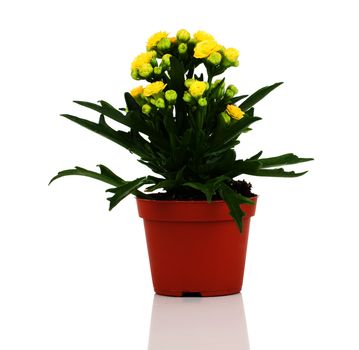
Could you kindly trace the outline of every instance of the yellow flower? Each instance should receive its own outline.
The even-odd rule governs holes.
[[[210,34],[204,31],[197,31],[194,35],[194,37],[195,41],[199,42],[207,40],[214,40],[214,37]]]
[[[228,61],[232,62],[230,63],[235,63],[238,59],[239,55],[239,51],[237,49],[233,48],[229,48],[224,51],[224,54]]]
[[[157,81],[155,82],[150,84],[145,87],[143,91],[143,95],[146,97],[150,97],[151,96],[159,93],[162,91],[163,91],[167,84],[165,84],[161,81]]]
[[[205,40],[196,44],[194,51],[194,57],[197,58],[204,58],[208,57],[211,53],[219,51],[222,47],[222,46],[218,44],[215,40]]]
[[[239,120],[244,116],[244,112],[238,107],[234,105],[227,105],[226,110],[227,114],[233,118],[237,120]]]
[[[189,89],[189,93],[190,93],[192,97],[201,97],[207,88],[207,84],[205,82],[199,81],[195,81],[190,85]]]
[[[136,57],[133,61],[131,65],[131,69],[134,70],[139,69],[142,65],[150,63],[153,58],[154,58],[156,53],[154,51],[150,51],[148,52],[142,53]]]
[[[158,32],[154,34],[148,39],[147,45],[147,49],[149,50],[155,48],[161,39],[169,37],[167,32]]]
[[[143,93],[143,89],[144,90],[142,85],[140,86],[139,86],[131,90],[130,94],[134,97],[138,97]]]
[[[177,38],[175,37],[170,37],[169,40],[170,40],[172,44],[176,44],[177,42]]]

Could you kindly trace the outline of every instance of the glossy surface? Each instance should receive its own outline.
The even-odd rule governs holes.
[[[239,293],[242,287],[246,255],[250,218],[255,212],[256,205],[245,205],[241,206],[246,215],[243,220],[243,229],[241,234],[229,213],[227,205],[222,200],[211,203],[204,201],[159,201],[136,199],[140,216],[143,217],[154,288],[157,293],[163,295],[181,296],[189,293],[204,296],[215,296]]]

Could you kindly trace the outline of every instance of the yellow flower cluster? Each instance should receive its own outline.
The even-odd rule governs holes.
[[[168,108],[165,106],[173,106],[177,98],[177,93],[173,90],[166,90],[168,78],[167,70],[171,70],[171,63],[178,59],[183,64],[194,58],[205,63],[208,73],[211,77],[208,81],[212,81],[212,77],[220,74],[229,67],[238,65],[239,50],[232,48],[226,48],[219,44],[211,34],[201,30],[194,33],[193,36],[185,29],[180,29],[174,37],[169,37],[169,32],[161,31],[156,33],[149,37],[146,46],[147,52],[142,53],[135,58],[131,65],[131,74],[134,79],[145,79],[151,83],[145,87],[139,86],[132,90],[131,94],[141,107],[145,114],[149,114],[153,107],[160,108]],[[219,80],[212,83],[208,83],[201,80],[191,79],[186,79],[185,84],[187,89],[182,96],[183,100],[193,106],[202,107],[206,107],[208,95],[218,99],[226,98],[228,102],[238,92],[237,88],[231,85],[226,90],[223,81]],[[244,113],[239,107],[229,104],[221,114],[228,122],[232,119],[239,120],[243,117]],[[185,72],[189,69],[185,64]],[[217,86],[220,82],[222,86]],[[202,62],[196,62],[197,65]],[[209,89],[209,93],[205,92]]]
[[[204,60],[206,64],[213,67],[214,73],[219,74],[231,66],[238,66],[238,61],[239,53],[237,49],[233,48],[226,48],[219,44],[211,34],[201,30],[194,33],[192,37],[190,33],[185,29],[180,29],[174,37],[169,37],[169,32],[161,31],[156,33],[149,37],[146,45],[147,51],[137,56],[132,63],[131,68],[131,75],[135,80],[144,79],[152,82],[154,78],[161,79],[167,70],[170,69],[170,62],[169,57],[174,56],[182,60],[186,60],[191,57],[200,60]]]
[[[135,79],[147,78],[151,75],[153,71],[153,67],[152,64],[153,64],[156,57],[156,52],[154,51],[150,51],[148,52],[142,53],[136,57],[133,61],[131,65],[131,76]]]
[[[144,114],[148,115],[153,110],[153,106],[157,108],[162,109],[168,107],[172,107],[176,103],[177,95],[176,91],[172,90],[168,90],[164,92],[167,85],[161,81],[156,81],[149,84],[145,87],[141,86],[136,87],[131,90],[130,94],[141,107]]]

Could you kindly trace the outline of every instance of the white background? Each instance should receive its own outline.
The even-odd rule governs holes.
[[[0,191],[0,349],[77,349],[248,349],[247,340],[253,350],[358,349],[359,312],[357,195],[358,131],[358,20],[354,1],[180,1],[4,1],[0,3],[1,174]],[[142,224],[137,215],[134,198],[127,198],[112,212],[108,212],[104,185],[90,179],[69,177],[47,186],[49,179],[60,170],[77,165],[92,169],[99,163],[105,164],[127,180],[146,174],[146,170],[126,150],[58,116],[62,112],[92,118],[93,114],[73,104],[74,99],[93,101],[104,99],[117,106],[123,106],[123,93],[138,84],[129,77],[129,66],[134,56],[143,51],[148,35],[160,30],[174,32],[183,27],[193,31],[202,29],[214,34],[222,45],[237,47],[241,52],[239,69],[228,70],[227,80],[238,85],[242,93],[250,93],[262,86],[281,81],[286,82],[257,106],[256,113],[264,119],[255,124],[253,132],[244,136],[237,155],[247,157],[262,149],[269,156],[290,152],[315,157],[315,161],[296,168],[311,170],[306,176],[296,179],[248,178],[260,196],[256,216],[252,219],[245,280],[242,296],[201,300],[193,303],[179,299],[154,297]],[[199,307],[204,308],[211,317],[197,321]]]

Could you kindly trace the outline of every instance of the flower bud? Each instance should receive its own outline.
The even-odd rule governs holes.
[[[144,104],[142,107],[142,112],[147,115],[151,112],[152,107],[148,104]]]
[[[184,54],[186,53],[188,48],[186,43],[181,43],[180,45],[179,43],[178,50],[179,54],[183,55]]]
[[[222,61],[223,66],[227,68],[228,67],[233,66],[237,67],[239,64],[238,58],[239,54],[239,50],[233,48],[229,48],[224,50],[224,58]]]
[[[165,51],[169,50],[171,46],[171,42],[169,38],[162,38],[157,45],[157,48],[161,51]]]
[[[235,96],[238,92],[238,90],[236,86],[232,84],[228,86],[227,89],[228,90],[234,91],[233,92]]]
[[[225,49],[224,54],[225,58],[231,63],[233,64],[238,60],[239,52],[237,49],[233,48],[227,48],[229,49]]]
[[[167,90],[165,93],[165,98],[170,104],[174,104],[176,102],[177,96],[177,92],[174,90]]]
[[[170,64],[170,59],[172,55],[170,54],[166,54],[162,56],[162,60],[161,65],[166,68],[170,66],[171,62]]]
[[[178,41],[181,42],[188,42],[190,39],[190,34],[187,30],[183,29],[182,29],[178,31],[176,36]]]
[[[194,100],[193,99],[191,95],[188,91],[185,91],[183,96],[183,100],[188,103],[190,103]]]
[[[229,124],[231,120],[231,118],[227,113],[223,112],[220,114],[220,116],[223,120],[225,123],[225,124]]]
[[[199,106],[203,107],[207,106],[207,99],[202,97],[202,99],[201,97],[198,101]]]
[[[138,74],[137,69],[133,69],[132,71],[131,69],[131,77],[136,80],[140,80],[141,79]]]
[[[219,65],[222,59],[222,55],[218,52],[212,52],[208,58],[207,59],[208,62],[215,66]]]
[[[153,68],[151,64],[150,63],[146,63],[141,66],[138,71],[139,75],[144,78],[148,78],[153,72]]]
[[[165,108],[165,102],[163,98],[160,97],[158,98],[154,101],[154,105],[158,108],[162,108],[161,109]]]
[[[154,67],[153,71],[155,75],[160,75],[162,72],[162,68],[160,67]]]
[[[225,95],[227,98],[231,98],[235,96],[233,95],[235,95],[233,91],[229,89],[227,89],[225,93]]]

